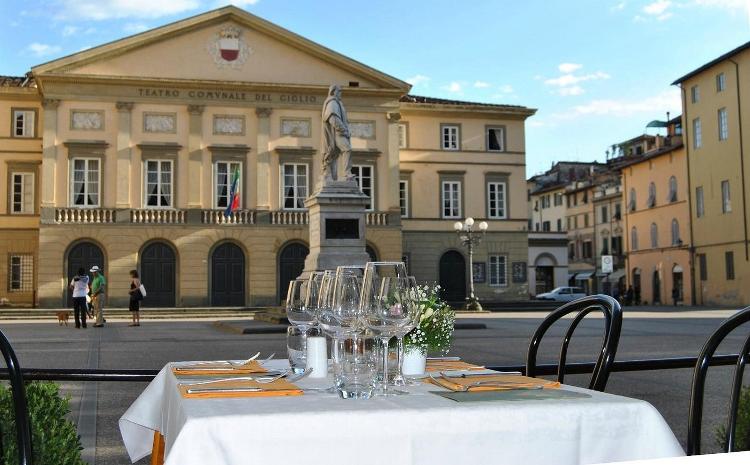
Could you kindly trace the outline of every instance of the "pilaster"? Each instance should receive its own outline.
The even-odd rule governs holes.
[[[202,145],[203,119],[202,117],[205,105],[188,105],[189,119],[188,152],[188,170],[187,208],[201,208],[201,194],[202,190],[201,175],[201,171],[203,155]]]
[[[257,146],[257,202],[256,209],[261,210],[271,210],[271,194],[270,190],[271,184],[271,154],[269,150],[270,136],[270,117],[272,113],[272,108],[258,108],[256,110],[258,122],[256,148]]]
[[[386,159],[388,176],[387,175],[388,182],[385,201],[382,204],[386,210],[400,209],[398,192],[399,192],[400,169],[399,144],[398,126],[401,116],[399,112],[390,112],[386,115],[388,123],[388,151]]]
[[[55,99],[43,99],[44,117],[43,144],[42,179],[42,190],[41,207],[54,207],[56,204],[55,194],[57,161],[57,123],[58,125],[57,111],[60,101]]]
[[[132,159],[131,145],[132,125],[132,116],[133,102],[117,102],[116,107],[118,111],[118,123],[116,149],[117,156],[116,169],[116,199],[115,204],[118,209],[130,208],[130,194]]]

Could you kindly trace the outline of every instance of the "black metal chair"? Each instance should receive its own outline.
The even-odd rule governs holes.
[[[0,348],[7,367],[11,387],[14,406],[17,439],[18,461],[19,465],[32,465],[32,439],[24,383],[20,367],[16,356],[8,340],[0,330]],[[0,444],[0,460],[3,455],[2,444]]]
[[[700,352],[694,369],[690,401],[687,446],[687,455],[700,455],[701,429],[705,380],[711,360],[717,348],[727,335],[739,326],[750,321],[750,307],[747,307],[722,323],[720,327],[709,337]],[[727,427],[727,443],[725,447],[725,452],[732,452],[736,426],[739,400],[744,369],[744,365],[750,361],[750,335],[743,345],[736,364],[734,374]]]
[[[594,311],[601,311],[605,319],[605,330],[601,349],[589,385],[589,389],[604,391],[614,360],[619,341],[622,323],[622,309],[616,299],[606,295],[593,295],[564,304],[545,318],[534,334],[529,345],[526,364],[526,375],[532,377],[536,375],[536,361],[538,349],[542,339],[546,332],[557,320],[571,313],[578,312],[578,314],[573,320],[565,335],[561,346],[557,378],[559,382],[564,382],[565,365],[569,343],[573,333],[585,316]]]

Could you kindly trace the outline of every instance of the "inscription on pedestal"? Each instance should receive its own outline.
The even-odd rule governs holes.
[[[359,223],[358,219],[337,219],[327,218],[325,221],[325,239],[359,239]]]

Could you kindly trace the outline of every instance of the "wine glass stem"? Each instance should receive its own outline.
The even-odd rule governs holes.
[[[403,379],[403,362],[404,356],[403,335],[397,335],[397,376],[399,379]]]
[[[388,371],[389,351],[388,344],[391,337],[382,337],[381,339],[383,347],[383,386],[382,393],[387,396],[388,393]]]

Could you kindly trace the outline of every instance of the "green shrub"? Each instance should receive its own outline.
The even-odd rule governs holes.
[[[81,458],[82,447],[74,424],[65,417],[70,412],[69,403],[69,397],[61,397],[59,390],[59,386],[52,382],[33,382],[26,385],[26,391],[32,434],[33,464],[38,465],[85,465]],[[5,386],[0,385],[0,418],[2,418],[2,442],[4,449],[4,456],[0,458],[2,465],[14,465],[18,463],[18,453],[16,445],[15,415],[13,405],[12,393],[9,385]]]
[[[744,386],[741,391],[738,406],[738,412],[735,432],[734,451],[750,451],[750,386]],[[721,425],[716,432],[716,439],[722,450],[726,450],[727,440],[727,431],[725,425]]]

